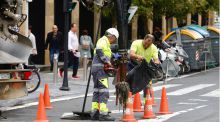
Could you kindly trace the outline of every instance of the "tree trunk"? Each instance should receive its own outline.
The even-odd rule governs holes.
[[[169,34],[171,32],[172,24],[172,18],[168,18],[170,19],[167,19],[167,33]]]
[[[209,18],[208,21],[208,25],[210,26],[214,25],[214,19],[215,19],[214,15],[214,11],[209,10],[208,17]]]
[[[200,14],[198,14],[198,25],[202,26],[202,15]]]
[[[151,35],[153,32],[153,23],[152,19],[147,19],[148,30]]]
[[[191,13],[188,13],[187,16],[187,25],[191,25]]]
[[[174,16],[172,19],[172,28],[177,28],[178,27],[177,20]]]
[[[80,18],[79,20],[80,12],[79,14],[80,8],[80,6],[78,5],[80,5],[78,0],[73,0],[73,2],[77,2],[76,6],[71,13],[71,23],[77,23],[75,24],[79,26],[80,22],[79,23]],[[79,28],[77,31],[77,35],[79,38]]]
[[[162,18],[162,31],[163,35],[162,38],[164,38],[166,36],[167,32],[167,27],[166,22],[167,24],[166,20],[166,16],[163,15]]]
[[[101,12],[99,10],[98,14],[96,11],[94,14],[94,30],[93,41],[94,39],[93,43],[95,44],[97,40],[96,41],[97,36],[98,26],[99,26],[100,16]],[[98,33],[100,36],[100,30],[102,29],[100,29]],[[101,28],[101,26],[99,27]]]
[[[132,40],[134,40],[138,38],[137,36],[138,30],[138,15],[135,15],[132,21]]]

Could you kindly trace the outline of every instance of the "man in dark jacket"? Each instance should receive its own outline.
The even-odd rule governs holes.
[[[58,27],[55,25],[53,25],[52,30],[52,31],[47,34],[46,42],[45,47],[45,49],[47,49],[49,44],[50,58],[50,65],[51,63],[50,71],[54,70],[53,69],[53,64],[54,54],[60,55],[59,54],[59,52],[62,48],[63,42],[63,38],[62,33],[58,31]]]

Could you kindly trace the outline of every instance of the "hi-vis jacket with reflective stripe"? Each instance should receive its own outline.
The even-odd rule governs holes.
[[[92,73],[98,73],[100,77],[100,79],[108,77],[106,73],[105,74],[103,67],[104,69],[104,64],[110,62],[110,57],[111,59],[112,54],[110,46],[110,43],[107,37],[105,36],[103,36],[103,37],[99,39],[96,45],[96,47],[94,51],[94,56],[92,66]]]

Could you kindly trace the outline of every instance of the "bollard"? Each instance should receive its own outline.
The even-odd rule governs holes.
[[[84,81],[87,81],[87,67],[88,59],[86,53],[83,58],[83,73]]]
[[[54,83],[56,84],[58,80],[58,69],[57,71],[58,65],[58,54],[56,54],[58,53],[54,54],[54,58],[53,63],[54,64],[53,67],[53,74],[54,72],[53,79]]]
[[[204,58],[205,62],[204,60],[205,64],[205,73],[207,69],[207,67],[206,69],[207,65],[207,53],[209,53],[209,51],[204,51],[205,55],[205,60]]]

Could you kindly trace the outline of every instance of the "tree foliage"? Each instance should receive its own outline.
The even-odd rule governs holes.
[[[149,18],[153,17],[153,5],[155,0],[133,0],[132,3],[132,5],[138,6],[138,12],[136,12],[140,15],[146,16],[147,17],[151,17]]]
[[[219,11],[219,0],[133,0],[133,5],[139,6],[138,7],[138,14],[143,15],[148,17],[152,17],[153,16],[157,18],[158,17],[162,17],[160,16],[164,15],[168,17],[175,17],[181,19],[185,17],[189,13],[199,13],[206,12],[209,10]]]
[[[206,13],[210,10],[219,11],[219,0],[132,0],[132,5],[138,6],[138,10],[137,14],[138,14],[147,18],[153,18],[151,17],[157,18],[161,18],[162,15],[165,15],[167,17],[176,17],[177,19],[181,19],[185,18],[188,13],[194,13],[192,14],[199,13]],[[102,10],[102,14],[105,16],[113,17],[116,16],[116,7],[115,0],[109,0],[111,4],[106,7],[105,6]],[[92,6],[92,9],[94,12],[98,10],[96,6]],[[89,2],[92,3],[94,2]],[[89,0],[91,1],[93,0]]]

